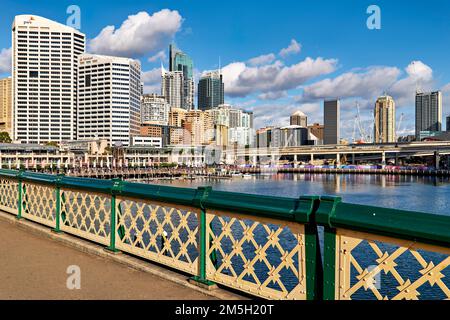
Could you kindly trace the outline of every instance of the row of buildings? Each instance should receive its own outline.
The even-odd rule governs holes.
[[[169,70],[161,69],[161,93],[144,95],[140,62],[133,59],[86,53],[86,36],[78,30],[38,16],[20,15],[15,17],[12,27],[12,76],[0,81],[0,130],[10,133],[14,141],[27,144],[41,144],[51,141],[61,142],[65,141],[106,140],[111,145],[127,146],[134,143],[147,146],[161,147],[171,144],[211,144],[225,145],[232,143],[247,145],[252,143],[253,114],[224,104],[224,86],[221,71],[214,71],[203,74],[198,84],[198,110],[194,103],[194,75],[192,59],[172,44],[169,49]]]
[[[169,46],[169,70],[161,69],[161,93],[144,94],[144,88],[141,78],[141,66],[139,60],[86,53],[86,36],[78,30],[38,16],[20,15],[15,17],[12,27],[12,73],[10,78],[0,80],[0,131],[9,132],[15,142],[31,144],[40,144],[52,141],[85,141],[95,139],[106,140],[110,145],[163,147],[171,145],[201,145],[274,147],[319,144],[333,145],[341,143],[340,130],[340,100],[329,100],[324,102],[324,124],[308,125],[306,116],[301,112],[293,113],[289,126],[263,128],[254,133],[253,113],[238,109],[224,103],[225,89],[221,70],[205,72],[198,81],[198,104],[196,108],[194,98],[195,87],[193,60],[174,45]],[[416,140],[438,135],[442,130],[442,93],[438,92],[416,93]],[[373,142],[378,143],[397,142],[395,100],[387,94],[378,98],[375,104]],[[450,116],[447,120],[447,129],[450,129]]]
[[[180,145],[208,145],[213,144],[219,146],[228,146],[235,145],[239,147],[249,146],[253,144],[253,113],[234,108],[230,105],[222,104],[215,108],[204,110],[188,110],[181,108],[170,108],[162,97],[153,94],[143,96],[142,110],[144,115],[140,131],[140,135],[132,138],[133,145],[141,146],[148,145],[152,139],[154,147],[160,147]]]
[[[435,92],[417,92],[415,98],[415,135],[407,138],[410,141],[414,140],[421,141],[427,138],[437,136],[443,133],[442,124],[442,94],[439,90]],[[393,143],[398,142],[399,138],[397,134],[396,117],[396,105],[394,99],[385,93],[376,100],[373,112],[373,134],[368,137],[364,137],[362,142],[385,143]],[[340,136],[340,100],[329,100],[324,102],[324,131],[323,144],[327,145],[338,144],[343,142]],[[447,131],[450,131],[450,115],[447,119]],[[359,110],[357,110],[358,114],[356,121],[359,121]],[[360,127],[363,124],[359,123]]]
[[[415,133],[414,137],[410,137],[409,140],[421,141],[430,137],[439,135],[443,132],[442,119],[442,94],[439,90],[434,92],[417,92],[415,98]],[[392,143],[398,141],[396,123],[396,107],[394,99],[391,96],[385,95],[378,98],[375,105],[374,114],[374,143]],[[450,131],[450,115],[447,119],[447,125],[446,130]]]
[[[315,145],[319,144],[330,145],[335,145],[347,142],[340,137],[341,118],[340,120],[340,101],[336,99],[324,101],[323,111],[324,125],[316,124],[308,126],[307,116],[303,112],[298,111],[293,114],[290,119],[290,126],[282,127],[274,127],[262,128],[256,132],[256,141],[258,147],[291,147],[305,145]],[[416,92],[415,103],[415,135],[408,137],[406,141],[421,141],[428,139],[446,140],[449,136],[442,131],[442,93],[439,91],[426,93],[422,92]],[[394,99],[390,96],[385,94],[377,99],[375,103],[373,115],[373,134],[369,137],[361,137],[365,140],[359,142],[388,143],[395,143],[400,139],[397,135],[396,118],[396,107]],[[450,115],[447,119],[447,132],[450,132]]]
[[[263,128],[256,131],[256,137],[253,146],[260,148],[299,147],[297,146],[318,145],[324,144],[325,130],[325,126],[315,123],[312,125],[308,125],[308,117],[301,111],[295,111],[290,117],[290,126],[276,127],[275,126]]]

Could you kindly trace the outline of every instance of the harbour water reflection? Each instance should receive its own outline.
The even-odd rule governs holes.
[[[311,174],[268,174],[255,176],[249,179],[235,178],[228,180],[188,180],[160,181],[156,183],[184,187],[212,186],[217,190],[247,193],[291,197],[298,197],[302,195],[328,195],[341,196],[346,202],[433,213],[437,214],[450,215],[450,177],[428,177],[385,175],[351,175]]]
[[[159,183],[182,187],[194,187],[209,185],[218,190],[268,195],[295,197],[310,194],[342,196],[346,202],[372,205],[433,213],[438,214],[450,215],[450,178],[373,175],[335,175],[313,174],[273,174],[255,176],[249,179],[237,178],[230,180],[188,180],[160,181]],[[421,276],[420,272],[424,267],[407,251],[394,260],[399,265],[394,269],[401,279],[408,279],[413,282]],[[362,271],[378,266],[380,258],[367,241],[362,241],[352,252]],[[392,298],[398,294],[399,281],[390,273],[380,272],[377,277],[377,289],[381,296]],[[420,287],[420,298],[427,300],[437,300],[446,298],[439,286],[430,286],[425,284]],[[426,261],[440,262],[446,259],[448,255],[419,250],[422,258]],[[362,287],[352,295],[352,299],[366,300],[377,299],[372,291]],[[298,285],[298,279],[284,271],[280,273],[284,287],[292,288]],[[384,243],[378,241],[374,243],[384,252],[391,253],[399,249],[398,244]],[[356,285],[359,281],[361,274],[356,268],[352,268],[349,277],[351,286]],[[259,279],[267,279],[267,271],[262,267],[254,268]],[[242,271],[244,267],[242,260],[232,260],[234,270]],[[231,242],[224,242],[221,249],[228,254],[234,250]],[[445,286],[449,287],[450,274],[447,269],[442,271]],[[319,228],[319,243],[323,255],[324,242],[323,229]],[[242,250],[245,257],[254,257],[254,249],[250,247]],[[288,238],[279,237],[283,247],[288,247],[294,243]],[[279,261],[280,257],[275,251],[268,254],[271,261]],[[255,237],[264,242],[265,233],[255,232]],[[236,238],[240,237],[239,230],[232,229],[232,235]],[[217,253],[217,261],[221,264],[222,255]],[[214,233],[220,234],[220,225]],[[222,273],[229,274],[225,269]]]

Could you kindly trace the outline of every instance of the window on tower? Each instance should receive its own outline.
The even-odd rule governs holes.
[[[85,87],[90,87],[91,85],[91,75],[85,75]]]

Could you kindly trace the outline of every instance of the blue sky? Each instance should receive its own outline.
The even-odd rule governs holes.
[[[39,1],[3,0],[0,15],[0,50],[11,48],[10,26],[16,14],[35,14],[63,23],[67,20],[66,8],[73,3],[81,8],[81,29],[91,41],[88,51],[134,57],[141,61],[147,91],[158,91],[159,76],[157,70],[162,62],[168,64],[163,50],[173,40],[194,59],[197,77],[204,71],[217,68],[220,56],[225,76],[227,101],[255,112],[257,126],[286,124],[290,113],[298,109],[309,115],[311,121],[322,121],[322,99],[335,96],[342,99],[343,136],[351,138],[353,132],[356,100],[360,103],[363,125],[369,132],[371,112],[376,97],[386,91],[397,100],[397,120],[404,113],[403,122],[398,130],[405,134],[414,129],[414,93],[417,83],[424,89],[442,89],[444,93],[444,117],[450,113],[448,94],[450,90],[450,64],[447,59],[450,49],[450,1],[442,0],[416,1],[347,0],[335,1],[266,0],[254,1],[156,0],[148,1]],[[367,6],[377,4],[381,10],[381,30],[369,30],[366,26]],[[0,73],[7,75],[6,60],[0,56]],[[106,26],[115,26],[109,33],[99,36]],[[120,36],[128,40],[118,44]],[[125,21],[130,27],[121,26]]]

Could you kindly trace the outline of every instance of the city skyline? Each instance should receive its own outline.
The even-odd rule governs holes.
[[[255,128],[272,125],[287,125],[291,113],[301,109],[309,118],[311,123],[318,122],[323,123],[323,100],[330,98],[340,98],[342,107],[342,137],[350,139],[353,126],[355,100],[360,101],[362,121],[370,121],[370,113],[377,98],[385,91],[395,99],[397,106],[397,116],[405,114],[401,131],[410,134],[414,132],[414,98],[418,83],[424,91],[443,90],[443,118],[449,114],[448,99],[450,70],[440,57],[448,45],[445,40],[447,24],[428,26],[425,19],[419,19],[408,29],[398,27],[393,18],[404,21],[407,15],[417,15],[420,10],[430,10],[422,5],[414,5],[402,11],[400,6],[381,1],[377,3],[382,11],[383,22],[381,30],[368,30],[365,24],[368,15],[364,12],[369,3],[361,3],[351,9],[345,1],[339,9],[332,2],[322,8],[323,18],[318,14],[318,10],[305,3],[297,4],[301,16],[307,12],[324,25],[324,30],[331,26],[324,17],[332,12],[341,13],[347,8],[348,22],[340,22],[341,29],[355,28],[352,44],[340,36],[343,30],[337,30],[339,43],[324,36],[324,31],[313,30],[314,24],[310,28],[301,30],[306,22],[301,19],[295,19],[287,13],[282,26],[276,27],[274,22],[270,20],[268,30],[243,29],[239,32],[233,30],[225,38],[226,28],[219,26],[222,17],[217,20],[217,33],[223,36],[210,43],[212,30],[204,30],[191,7],[181,2],[157,2],[151,5],[137,1],[120,12],[119,5],[111,4],[111,11],[100,19],[88,19],[99,14],[99,7],[80,0],[81,16],[81,32],[86,33],[88,53],[103,53],[137,58],[142,62],[145,93],[159,93],[160,71],[161,61],[168,66],[168,44],[175,42],[180,49],[192,57],[195,66],[194,75],[196,82],[204,71],[217,69],[221,59],[225,85],[225,102],[255,112]],[[70,3],[63,1],[43,1],[39,8],[32,4],[26,6],[20,1],[11,5],[1,16],[0,28],[4,30],[0,39],[1,61],[0,69],[2,78],[7,76],[8,49],[12,41],[8,35],[14,15],[23,13],[40,15],[64,24],[67,18],[66,8]],[[120,36],[126,37],[130,23],[137,30],[154,25],[150,35],[143,34],[155,42],[153,46],[138,44],[131,40],[119,47],[112,42]],[[441,50],[422,50],[413,41],[413,37],[426,32],[428,36],[420,41]],[[391,53],[387,54],[377,47],[383,40],[390,44]],[[213,10],[212,5],[201,2],[202,11]],[[433,20],[442,19],[446,16],[433,11]],[[248,22],[237,19],[236,24],[240,27],[248,26]],[[222,12],[228,12],[228,8],[239,4],[230,2]],[[362,45],[357,53],[349,54],[358,44]],[[250,12],[248,6],[240,5],[246,14]],[[275,16],[280,12],[276,7],[271,14]],[[396,35],[398,43],[394,43],[391,32]],[[155,25],[158,17],[164,22]],[[260,41],[263,34],[267,37],[266,41]],[[446,3],[439,2],[442,8],[447,7]],[[317,40],[311,39],[314,34],[319,35]],[[262,7],[266,7],[270,3],[263,3]],[[243,50],[235,50],[237,46]]]

